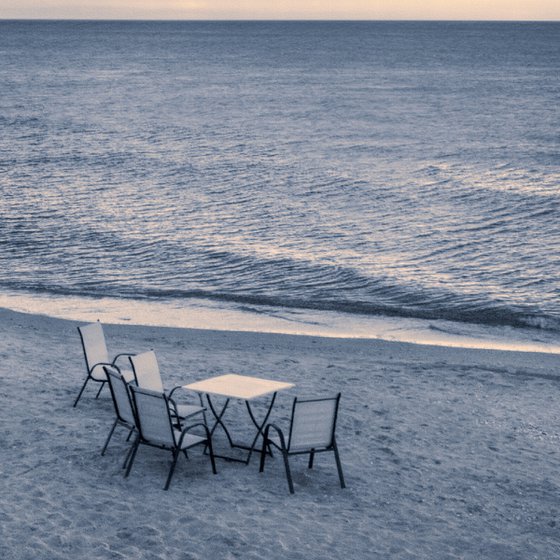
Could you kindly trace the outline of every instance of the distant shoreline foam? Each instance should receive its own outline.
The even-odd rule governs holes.
[[[15,311],[86,322],[99,320],[111,324],[132,324],[152,326],[270,333],[338,338],[351,338],[374,339],[453,347],[533,352],[560,353],[560,341],[548,333],[510,327],[496,327],[440,320],[415,319],[377,315],[362,315],[331,311],[322,311],[229,303],[206,299],[172,300],[155,301],[105,297],[93,298],[74,296],[46,295],[20,292],[0,292],[0,306]]]

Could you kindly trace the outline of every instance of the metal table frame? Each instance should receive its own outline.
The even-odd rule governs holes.
[[[255,377],[232,374],[227,374],[182,386],[184,389],[191,390],[205,395],[210,409],[215,419],[214,424],[210,430],[210,437],[214,434],[215,430],[219,427],[223,430],[232,449],[236,448],[248,451],[245,460],[233,456],[213,454],[217,457],[228,460],[248,464],[254,451],[261,452],[259,448],[255,447],[259,438],[263,433],[267,421],[272,411],[278,392],[293,387],[294,383],[279,382]],[[224,415],[232,399],[244,400],[251,421],[256,429],[256,433],[250,445],[235,443],[228,429],[223,420]],[[259,423],[250,405],[251,400],[268,395],[272,396],[263,420]],[[226,397],[225,403],[219,411],[212,400],[212,396]]]

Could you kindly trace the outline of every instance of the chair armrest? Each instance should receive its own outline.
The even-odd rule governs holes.
[[[186,434],[193,428],[198,427],[202,427],[204,430],[206,434],[206,439],[208,442],[211,438],[210,432],[206,424],[202,423],[197,423],[185,427],[182,430],[178,445],[180,447],[183,439]]]
[[[168,397],[171,398],[173,394],[177,389],[181,389],[183,387],[181,386],[177,386],[171,389],[171,390],[167,392]]]
[[[191,392],[184,388],[185,387],[181,385],[175,387],[166,393],[169,398],[171,398],[174,392],[178,389],[184,389],[186,393],[187,392]],[[201,393],[195,392],[198,396],[200,404],[203,408],[207,408],[204,405],[203,397]]]
[[[271,423],[266,426],[263,436],[265,444],[269,442],[274,444],[268,437],[270,429],[272,429],[276,431],[279,437],[282,450],[283,449],[287,449],[285,442],[285,438],[283,432],[279,427],[272,423]]]
[[[116,364],[108,362],[99,362],[97,363],[96,363],[90,368],[89,373],[93,372],[94,369],[99,366],[108,366],[116,368],[120,373],[120,369]]]
[[[107,370],[109,369],[107,368],[111,368],[118,371],[118,372],[122,374],[121,370],[120,369],[117,365],[101,362],[101,363],[96,364],[95,363],[94,368],[100,365],[103,366],[103,369],[106,375],[108,376]]]
[[[166,400],[171,407],[172,407],[175,415],[178,421],[179,421],[179,418],[177,406],[176,402],[173,399],[166,395]]]
[[[114,358],[111,364],[109,365],[116,365],[117,360],[122,357],[130,357],[135,355],[136,354],[126,353],[118,353]]]

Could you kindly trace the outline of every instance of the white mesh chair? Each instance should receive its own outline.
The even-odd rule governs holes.
[[[334,452],[341,487],[345,489],[345,483],[335,437],[335,433],[338,410],[341,395],[339,392],[335,397],[319,398],[294,399],[287,442],[282,430],[274,424],[268,424],[264,430],[259,472],[263,472],[267,449],[272,445],[281,451],[283,457],[290,493],[295,493],[288,459],[289,455],[309,454],[308,468],[313,468],[314,454],[329,451]]]
[[[116,417],[102,450],[101,455],[105,454],[110,440],[117,426],[125,427],[129,432],[127,440],[136,429],[136,421],[133,409],[133,406],[127,383],[120,371],[116,366],[104,366],[114,406]]]
[[[172,418],[169,407],[168,397],[163,393],[141,388],[134,385],[130,385],[136,418],[136,423],[138,434],[131,451],[125,476],[128,477],[137,453],[138,448],[141,444],[171,451],[173,456],[171,467],[164,487],[166,491],[169,487],[179,454],[183,452],[188,460],[187,450],[197,445],[203,445],[208,448],[213,473],[217,474],[210,432],[205,424],[199,423],[182,428],[176,426],[176,420]],[[188,433],[194,428],[200,428],[206,436]]]
[[[136,381],[139,387],[166,394],[172,407],[173,414],[179,418],[184,419],[202,413],[204,417],[206,408],[202,405],[202,396],[199,395],[200,401],[200,405],[178,404],[173,400],[172,395],[176,390],[181,388],[181,386],[174,387],[171,391],[167,392],[164,390],[159,367],[156,356],[155,351],[148,351],[135,355],[128,356],[129,358]]]
[[[96,396],[98,397],[107,381],[107,377],[103,367],[106,366],[114,366],[119,358],[131,355],[125,353],[119,354],[111,361],[109,357],[102,325],[98,322],[78,327],[81,339],[86,364],[87,376],[75,401],[73,406],[76,406],[87,384],[91,380],[101,384]],[[123,374],[127,382],[133,381],[133,373],[129,371],[124,371]]]

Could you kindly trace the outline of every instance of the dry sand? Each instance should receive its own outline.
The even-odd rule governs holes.
[[[400,559],[560,559],[560,357],[556,355],[453,349],[368,340],[343,340],[293,336],[105,325],[110,352],[156,350],[167,387],[225,373],[241,373],[294,382],[297,387],[279,395],[272,419],[281,425],[287,421],[293,395],[343,393],[337,434],[348,488],[340,489],[332,454],[317,455],[315,469],[308,471],[304,457],[292,459],[296,494],[289,495],[280,457],[268,461],[265,473],[259,475],[257,459],[248,466],[218,460],[218,475],[212,475],[208,458],[195,451],[188,462],[181,457],[169,492],[162,491],[170,459],[163,451],[141,448],[130,477],[126,480],[120,467],[128,446],[124,429],[115,435],[105,457],[99,454],[114,416],[108,390],[97,399],[91,385],[76,408],[71,407],[86,373],[76,323],[0,310],[1,479],[0,508],[0,559],[226,559],[230,558],[337,559],[393,558]],[[242,405],[235,403],[231,417],[241,438],[250,434]],[[217,437],[216,446],[225,451],[223,438]]]

